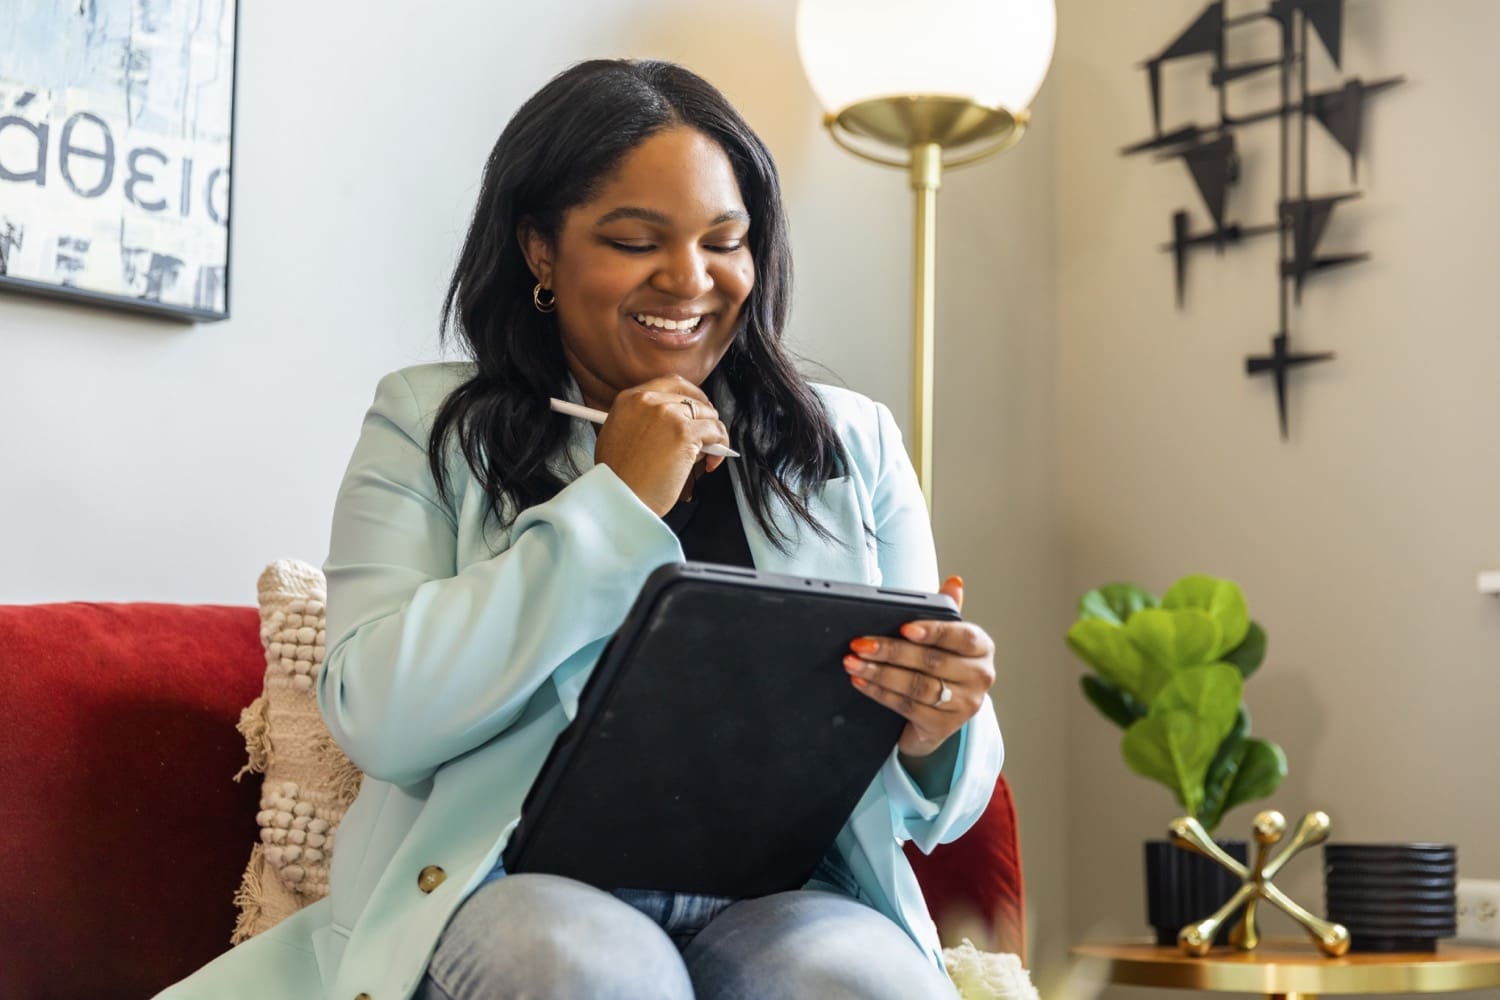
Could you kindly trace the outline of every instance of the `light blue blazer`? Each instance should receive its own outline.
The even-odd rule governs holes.
[[[581,474],[552,499],[519,513],[504,531],[485,519],[486,497],[456,452],[449,461],[454,501],[440,500],[427,464],[428,433],[438,404],[472,371],[466,364],[438,364],[397,371],[381,380],[338,495],[328,561],[327,654],[317,696],[335,740],[367,776],[336,834],[329,896],[229,952],[162,995],[173,1000],[277,997],[400,1000],[413,994],[446,921],[496,863],[540,764],[571,717],[590,669],[651,570],[684,557],[676,537],[608,467],[593,464],[593,429],[577,421],[567,452]],[[777,504],[773,515],[792,535],[788,552],[776,548],[753,517],[742,517],[754,564],[765,570],[931,591],[938,585],[933,543],[922,494],[887,409],[851,391],[819,386],[818,390],[851,459],[850,475],[827,483],[811,497],[811,509],[836,539],[821,539]],[[925,851],[966,831],[987,804],[1004,752],[989,702],[952,742],[951,781],[924,792],[892,755],[835,841],[864,901],[901,925],[941,968],[938,938],[901,844],[910,838]],[[726,463],[744,512],[743,487],[732,460]],[[727,423],[733,401],[715,400]],[[433,868],[445,876],[433,889]]]

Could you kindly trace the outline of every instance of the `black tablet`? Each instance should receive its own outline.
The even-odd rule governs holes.
[[[506,871],[556,873],[606,889],[635,888],[749,898],[799,887],[806,882],[897,742],[906,720],[853,689],[842,663],[851,639],[863,635],[897,635],[900,625],[917,619],[958,619],[949,597],[697,563],[665,565],[651,575],[582,691],[577,717],[558,739],[531,788],[503,857]]]

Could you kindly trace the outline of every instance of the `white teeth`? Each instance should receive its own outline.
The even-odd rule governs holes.
[[[646,314],[633,314],[633,318],[644,325],[670,331],[686,331],[695,328],[701,320],[703,316],[696,316],[689,319],[678,321]]]

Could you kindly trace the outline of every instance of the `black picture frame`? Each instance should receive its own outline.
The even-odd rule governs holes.
[[[127,0],[8,0],[0,14],[0,291],[135,312],[187,323],[220,321],[230,317],[234,144],[238,59],[239,0],[168,0],[145,6]]]

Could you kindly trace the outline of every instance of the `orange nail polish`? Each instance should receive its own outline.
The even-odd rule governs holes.
[[[908,623],[902,626],[900,630],[903,636],[913,641],[920,641],[924,639],[926,635],[926,628],[916,623]]]
[[[878,644],[872,639],[861,637],[851,641],[850,646],[854,651],[863,654],[872,654],[876,652],[878,648]]]
[[[862,678],[856,676],[850,678],[851,682],[858,688],[863,688],[867,686],[868,682]]]

